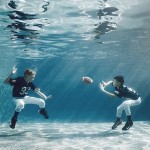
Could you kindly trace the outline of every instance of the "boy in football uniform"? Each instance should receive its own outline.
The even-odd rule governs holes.
[[[116,96],[120,98],[125,98],[125,102],[124,100],[121,105],[117,107],[117,112],[116,114],[117,118],[113,126],[112,125],[112,129],[116,129],[117,127],[118,126],[122,124],[121,118],[122,112],[124,109],[127,117],[127,120],[124,127],[123,126],[122,130],[128,130],[133,124],[133,122],[131,118],[131,112],[130,107],[132,106],[139,105],[141,103],[141,99],[138,93],[124,85],[124,77],[122,76],[116,76],[113,81],[108,81],[106,84],[103,80],[99,85],[99,86],[101,90],[101,91],[110,96]],[[104,89],[109,85],[113,85],[115,89],[114,93],[109,92],[106,90]]]
[[[12,78],[12,74],[13,76],[16,72],[17,70],[18,69],[14,66],[10,74],[4,81],[4,83],[8,84],[12,86],[13,86],[12,97],[13,95],[13,100],[16,105],[15,111],[13,117],[11,119],[10,128],[14,129],[16,124],[19,112],[23,109],[25,104],[34,104],[39,105],[40,108],[39,113],[45,117],[47,120],[49,117],[47,111],[45,109],[45,100],[46,100],[53,97],[51,95],[47,96],[41,92],[39,88],[36,87],[32,81],[34,80],[36,73],[34,70],[30,69],[25,70],[24,75],[25,76],[20,76],[16,78]],[[31,90],[32,90],[38,94],[41,98],[32,97],[28,96],[28,91]]]

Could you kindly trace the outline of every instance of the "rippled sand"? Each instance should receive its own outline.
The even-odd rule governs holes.
[[[19,123],[14,130],[10,129],[7,124],[1,124],[0,131],[0,150],[40,150],[96,150],[150,150],[150,122],[134,122],[134,126],[127,131],[121,131],[122,125],[115,130],[111,130],[112,123],[23,123]]]

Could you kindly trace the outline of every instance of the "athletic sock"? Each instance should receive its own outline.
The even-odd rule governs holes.
[[[16,110],[12,118],[11,119],[10,128],[14,129],[17,121],[17,119],[19,112],[16,112]]]
[[[20,112],[16,112],[16,110],[13,116],[13,118],[17,118],[19,113]]]
[[[122,119],[119,117],[117,117],[117,121],[120,121]]]
[[[45,108],[41,108],[39,111],[39,113],[45,117],[47,120],[49,117],[47,111],[46,112]]]
[[[131,119],[131,115],[129,115],[128,117],[127,115],[127,120],[129,121],[133,121]]]

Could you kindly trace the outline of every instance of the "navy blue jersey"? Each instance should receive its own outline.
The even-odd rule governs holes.
[[[31,90],[29,89],[35,90],[36,87],[35,86],[32,82],[26,83],[24,79],[24,77],[18,77],[14,79],[10,78],[9,82],[11,86],[12,84],[13,88],[13,94],[12,92],[13,97],[23,97],[27,95],[29,90]]]
[[[139,98],[140,97],[138,93],[133,90],[132,89],[125,86],[120,87],[119,90],[116,86],[115,89],[115,90],[114,94],[120,98],[127,98],[135,100]]]

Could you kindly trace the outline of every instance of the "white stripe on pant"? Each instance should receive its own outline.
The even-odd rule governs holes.
[[[16,105],[15,111],[16,110],[18,112],[19,112],[23,109],[25,104],[34,104],[39,105],[40,108],[44,108],[45,106],[45,101],[43,99],[39,98],[32,97],[28,96],[26,96],[22,98],[14,98],[13,100]]]
[[[119,118],[121,118],[122,114],[122,111],[125,110],[126,116],[132,115],[131,114],[130,106],[131,107],[132,106],[139,105],[141,102],[141,98],[140,97],[136,100],[129,99],[124,101],[121,105],[117,107],[117,111],[116,116]]]

